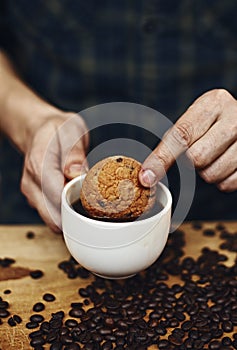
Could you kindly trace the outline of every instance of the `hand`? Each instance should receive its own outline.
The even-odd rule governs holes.
[[[194,165],[198,170],[200,175],[206,182],[215,184],[221,190],[227,192],[237,190],[237,102],[226,90],[218,89],[206,93],[196,100],[178,120],[174,126],[165,134],[163,139],[157,147],[147,158],[144,162],[139,176],[141,183],[145,186],[151,186],[161,179],[174,162],[181,153],[185,152]]]
[[[66,180],[71,179],[80,174],[86,171],[87,164],[86,161],[86,150],[89,142],[86,125],[83,120],[79,115],[72,113],[66,113],[62,112],[61,114],[55,114],[44,120],[44,121],[34,134],[31,140],[27,143],[27,147],[21,183],[21,190],[26,197],[30,205],[37,209],[40,215],[45,222],[54,232],[61,232],[61,218],[60,214],[61,194]]]

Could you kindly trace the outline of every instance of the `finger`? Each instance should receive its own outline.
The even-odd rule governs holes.
[[[26,196],[28,202],[31,207],[36,208],[40,216],[46,224],[53,231],[56,233],[60,233],[61,231],[61,220],[60,213],[57,206],[57,209],[52,202],[51,205],[52,206],[46,205],[45,197],[43,193],[39,188],[37,184],[33,182],[29,179],[27,175],[24,175],[21,182],[21,189],[22,193]]]
[[[166,133],[161,141],[154,151],[148,156],[142,165],[142,169],[139,175],[140,180],[143,185],[152,186],[164,176],[167,171],[175,161],[179,155],[186,151],[194,142],[204,135],[207,130],[212,124],[215,119],[214,115],[209,119],[209,123],[202,123],[198,121],[199,127],[195,128],[193,124],[193,116],[190,110]],[[200,116],[199,120],[203,119]],[[202,127],[199,125],[202,124]]]
[[[72,148],[67,157],[65,163],[63,171],[66,178],[71,179],[88,171],[88,165],[84,148],[82,146],[81,142],[79,142]]]
[[[61,167],[64,174],[66,178],[71,179],[87,171],[88,165],[86,159],[86,152],[88,147],[89,141],[89,135],[84,120],[78,115],[73,114],[58,130],[56,137],[51,143],[50,148],[54,149],[54,144],[59,146],[61,150]]]
[[[220,111],[220,106],[213,106],[209,103],[210,97],[199,98],[183,115],[176,123],[164,136],[162,140],[157,147],[147,158],[144,162],[139,176],[141,183],[145,186],[149,186],[154,184],[162,178],[178,156],[184,152],[196,141],[202,137],[218,118]],[[148,171],[151,175],[147,176]]]
[[[206,182],[211,183],[218,183],[222,181],[233,173],[235,172],[237,163],[237,142],[235,142],[219,157],[209,166],[199,172],[200,175]]]
[[[218,189],[224,192],[229,192],[236,191],[237,189],[237,171],[236,171],[233,173],[225,179],[219,183],[217,185]]]
[[[220,119],[199,139],[191,145],[191,147],[186,151],[187,156],[191,159],[193,163],[196,168],[201,169],[206,167],[214,162],[214,160],[221,156],[236,139],[236,132],[234,129],[237,127],[233,123],[229,123],[229,121],[225,119]]]

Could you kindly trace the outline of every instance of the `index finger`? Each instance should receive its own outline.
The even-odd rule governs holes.
[[[181,116],[171,129],[168,130],[159,144],[151,154],[146,159],[142,165],[142,168],[139,175],[140,182],[145,186],[151,186],[161,179],[179,156],[181,154],[186,151],[191,145],[205,134],[216,120],[220,113],[220,106],[212,101],[210,101],[210,96],[203,95],[202,97],[195,101],[193,105],[189,107],[185,113]]]

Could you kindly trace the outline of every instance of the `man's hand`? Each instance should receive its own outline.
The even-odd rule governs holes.
[[[223,191],[232,191],[237,190],[237,102],[226,90],[218,89],[206,93],[196,100],[178,120],[174,126],[164,135],[164,137],[157,147],[147,158],[144,162],[139,176],[141,183],[145,186],[151,186],[161,179],[174,162],[181,153],[185,152],[198,170],[200,175],[206,182],[216,184],[219,189]]]
[[[88,144],[88,138],[87,129],[83,120],[79,115],[72,113],[63,113],[57,114],[45,119],[41,126],[37,129],[32,138],[27,144],[27,149],[25,153],[25,159],[23,173],[21,183],[21,190],[26,197],[30,205],[38,210],[39,214],[49,227],[55,232],[59,232],[61,228],[61,217],[60,213],[61,193],[67,179],[71,179],[76,176],[86,171],[87,164],[86,161],[86,151]]]

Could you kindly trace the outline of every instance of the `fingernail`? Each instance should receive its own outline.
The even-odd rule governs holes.
[[[142,183],[144,186],[148,186],[150,187],[156,184],[156,177],[155,173],[151,170],[149,169],[147,169],[143,171],[142,172],[140,176],[140,179]]]
[[[69,173],[71,177],[75,177],[80,175],[86,172],[87,171],[85,167],[79,164],[73,164],[71,165],[70,165],[69,169]]]

